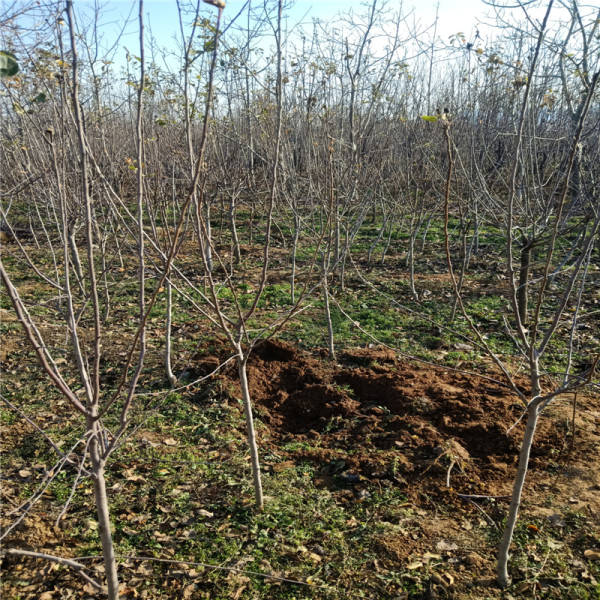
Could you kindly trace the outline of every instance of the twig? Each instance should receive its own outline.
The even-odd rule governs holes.
[[[459,498],[474,505],[482,514],[485,518],[494,528],[498,528],[498,526],[477,503],[471,498],[467,496],[460,494],[458,494]]]
[[[194,387],[210,378],[233,360],[235,359],[235,355],[233,355],[220,364],[212,371],[208,374],[201,377],[191,382],[172,389],[157,391],[159,392],[140,392],[136,393],[136,397],[166,396],[170,394]]]
[[[76,477],[72,486],[70,494],[61,511],[55,522],[57,527],[65,515],[72,500],[83,472],[87,473],[88,472],[84,469],[84,465],[86,458],[91,437],[88,437],[82,456],[81,456],[79,468]]]
[[[506,432],[507,435],[511,432],[513,428],[515,428],[528,413],[528,411],[529,407],[526,407],[522,412],[520,416],[517,420]]]
[[[452,469],[456,463],[456,460],[451,460],[449,467],[447,471],[446,482],[446,487],[450,488],[450,477]]]
[[[306,586],[313,588],[325,589],[329,590],[328,586],[317,586],[310,583],[270,574],[240,569],[233,567],[228,567],[197,562],[186,561],[173,559],[165,559],[146,556],[140,556],[123,555],[116,557],[120,560],[126,560],[147,561],[190,566],[197,566],[209,569],[231,572],[247,575],[251,575],[293,584]],[[100,559],[103,557],[97,556],[91,556],[89,557],[82,557],[78,560],[85,560]]]
[[[66,459],[67,464],[75,466],[76,462],[68,458],[44,431],[17,406],[10,402],[4,395],[0,394],[0,401],[4,402],[13,410],[18,413],[33,427],[45,438],[55,451],[59,454],[61,458]],[[88,475],[89,473],[86,469],[85,473]]]
[[[122,432],[118,433],[121,437],[112,441],[109,447],[111,453],[115,451],[121,447],[137,433],[149,419],[153,416],[170,394],[189,388],[196,385],[201,382],[210,378],[235,358],[235,356],[232,356],[218,366],[210,373],[188,384],[172,389],[165,390],[158,392],[152,392],[135,394],[137,397],[148,396],[162,396],[159,400],[155,408],[146,411],[145,416],[140,423],[137,424],[131,432],[126,435],[122,435]]]
[[[51,561],[70,567],[76,570],[82,577],[84,579],[97,590],[103,590],[102,586],[84,572],[85,567],[78,562],[68,559],[48,554],[14,549],[11,548],[6,551],[7,554],[23,556]]]
[[[65,456],[65,457],[58,462],[54,468],[47,472],[45,478],[40,484],[35,492],[30,496],[28,500],[23,503],[18,507],[10,512],[9,516],[17,513],[22,510],[22,514],[6,529],[0,534],[0,541],[6,537],[24,518],[41,497],[43,493],[54,479],[55,479],[68,459],[75,449],[83,440],[83,438],[74,443],[75,444]]]
[[[502,495],[498,496],[484,495],[462,494],[457,494],[461,497],[466,499],[470,498],[485,499],[510,499],[511,495]]]
[[[514,391],[505,383],[476,372],[468,371],[429,361],[404,352],[398,348],[387,344],[377,338],[371,333],[367,331],[344,310],[332,294],[330,298],[340,311],[342,315],[352,323],[355,328],[379,345],[394,352],[405,359],[448,371],[474,376],[499,385],[511,391]]]

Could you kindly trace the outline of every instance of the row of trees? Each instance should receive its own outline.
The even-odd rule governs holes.
[[[582,300],[589,291],[589,268],[598,257],[600,161],[597,140],[600,113],[598,109],[599,13],[582,11],[575,0],[555,8],[550,0],[539,20],[531,3],[490,42],[458,36],[446,47],[428,30],[416,30],[404,15],[375,0],[364,14],[341,17],[334,27],[317,22],[307,31],[285,34],[283,1],[256,6],[250,2],[230,21],[223,21],[223,1],[176,2],[181,27],[171,48],[160,48],[146,31],[143,1],[138,6],[139,47],[124,56],[103,49],[97,15],[75,14],[72,1],[22,4],[2,14],[1,75],[2,229],[14,244],[5,248],[1,272],[8,299],[45,372],[82,418],[83,432],[78,448],[60,456],[61,465],[73,464],[93,481],[110,599],[119,595],[104,472],[109,457],[135,429],[130,410],[146,373],[148,320],[160,308],[165,330],[165,381],[179,385],[170,355],[173,304],[181,303],[211,330],[225,336],[238,365],[258,507],[263,505],[260,465],[245,365],[255,345],[299,315],[317,296],[323,299],[331,356],[336,350],[329,298],[346,287],[348,264],[383,264],[399,230],[406,234],[406,261],[413,300],[420,300],[414,273],[430,223],[443,219],[447,263],[453,279],[454,309],[470,325],[473,341],[492,357],[525,408],[527,425],[509,518],[500,553],[498,582],[508,585],[508,553],[538,416],[557,394],[575,390],[591,380],[596,362],[583,374],[573,372],[573,352]],[[523,357],[532,388],[527,393],[517,385],[511,363],[491,350],[463,298],[463,283],[471,257],[495,241],[504,250],[501,268],[507,276],[506,334]],[[121,325],[114,314],[124,273],[136,272],[127,284],[137,297],[136,325],[127,342],[117,384],[104,384],[104,352],[110,332]],[[272,246],[287,248],[288,261],[277,268],[289,283],[289,304],[267,315],[260,308],[273,266]],[[559,328],[567,323],[572,336],[560,379],[545,380],[544,360]],[[15,283],[25,269],[44,291],[44,301],[31,305]],[[70,336],[66,348],[48,341],[49,324],[61,325]],[[354,243],[367,224],[375,232],[366,250]],[[261,256],[259,269],[245,269],[242,251]],[[498,24],[505,13],[497,6]]]

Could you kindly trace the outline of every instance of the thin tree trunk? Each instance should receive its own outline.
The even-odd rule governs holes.
[[[119,585],[109,512],[105,475],[105,460],[101,458],[99,445],[100,427],[99,422],[88,419],[88,430],[93,437],[90,443],[90,455],[92,466],[92,476],[95,502],[96,506],[105,572],[106,576],[109,600],[119,600]]]
[[[520,261],[519,282],[517,290],[517,303],[520,321],[522,326],[526,326],[528,319],[528,287],[531,253],[533,245],[533,240],[529,240],[524,237],[521,249]]]
[[[236,222],[236,205],[233,196],[230,198],[229,211],[229,217],[231,229],[232,239],[232,253],[234,257],[234,263],[238,266],[241,262],[241,255],[239,239],[237,231]]]
[[[326,268],[324,262],[323,269],[323,285],[324,307],[328,333],[328,345],[329,355],[331,359],[336,360],[334,341],[334,334],[329,299],[329,294]]]
[[[383,266],[385,261],[386,256],[390,246],[394,228],[394,223],[392,218],[390,221],[388,233],[385,246],[384,247],[382,253],[380,264]]]
[[[205,249],[205,253],[206,267],[209,271],[213,271],[212,248],[212,235],[210,218],[211,216],[211,206],[209,201],[205,200],[204,203],[204,218],[205,224],[204,230],[206,238]],[[201,235],[201,232],[198,234]]]
[[[458,290],[459,294],[461,293],[465,275],[469,260],[469,254],[467,250],[467,244],[466,239],[468,230],[465,226],[462,238],[462,264],[458,282]],[[458,295],[455,295],[451,312],[450,321],[453,322],[456,316],[456,312],[458,307]]]
[[[172,284],[170,278],[167,278],[166,283],[167,302],[166,311],[165,351],[165,367],[168,380],[173,387],[177,381],[177,377],[173,374],[172,369],[171,357],[172,343],[171,331],[172,323]]]
[[[388,224],[388,221],[392,215],[393,210],[386,214],[385,207],[382,207],[383,215],[383,223],[375,239],[370,246],[368,250],[367,257],[367,266],[370,266],[371,259],[372,253],[377,245],[379,243],[385,232]]]
[[[507,587],[510,583],[510,579],[508,573],[508,568],[509,552],[521,502],[522,493],[528,468],[530,453],[536,429],[540,411],[539,405],[533,401],[528,407],[528,416],[526,430],[524,435],[520,453],[517,473],[513,488],[512,496],[507,520],[499,550],[497,572],[498,583],[503,588]]]
[[[414,252],[415,240],[417,233],[417,229],[413,230],[413,222],[411,222],[411,230],[409,238],[409,251],[408,256],[409,278],[409,282],[412,296],[416,303],[419,299],[419,297],[415,286],[414,267]]]
[[[85,280],[75,237],[75,231],[71,228],[68,234],[68,241],[71,253],[71,260],[73,264],[77,280],[78,285],[83,295],[86,293],[85,286]]]
[[[237,360],[240,383],[247,430],[247,435],[250,451],[253,478],[256,502],[258,508],[262,510],[264,503],[259,457],[255,431],[252,412],[252,406],[248,382],[246,366],[247,356],[244,355],[239,344],[237,350],[238,351]]]
[[[294,304],[295,302],[295,287],[296,269],[297,247],[299,237],[300,229],[300,219],[297,211],[297,207],[295,207],[294,212],[294,231],[292,243],[291,254],[291,270],[290,285],[291,303]]]
[[[432,212],[427,221],[423,236],[421,245],[420,249],[421,253],[423,253],[425,247],[427,235],[432,221],[434,216],[434,212]]]

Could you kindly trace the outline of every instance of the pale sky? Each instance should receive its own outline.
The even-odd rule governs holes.
[[[390,0],[378,0],[378,7],[385,3],[388,9],[395,11],[402,7],[404,15],[410,15],[407,19],[407,29],[414,27],[422,31],[428,26],[432,26],[438,17],[435,33],[438,41],[448,44],[451,37],[461,32],[469,42],[474,42],[475,30],[481,34],[475,45],[486,47],[486,41],[499,32],[483,24],[494,21],[492,8],[481,0]],[[74,0],[75,11],[80,14],[79,23],[92,23],[95,5],[100,5],[98,22],[103,39],[105,49],[114,44],[118,52],[112,58],[118,65],[124,60],[126,47],[132,54],[139,54],[138,24],[137,20],[138,0]],[[373,0],[296,0],[291,8],[286,9],[285,29],[290,32],[299,20],[306,24],[305,31],[310,35],[313,18],[324,22],[335,19],[337,15],[351,10],[356,14],[366,14]],[[162,48],[173,47],[173,37],[180,39],[179,19],[175,0],[144,0],[145,25]],[[225,25],[238,14],[246,4],[246,0],[228,0],[224,15]],[[204,16],[215,16],[216,8],[203,3],[201,9]],[[429,44],[434,29],[430,27],[426,34],[420,36],[420,41]],[[0,0],[0,7],[15,6],[13,0]],[[513,18],[524,18],[521,9],[512,9]],[[121,38],[115,42],[129,15],[130,21]],[[251,0],[253,7],[261,7],[265,0]],[[246,18],[244,13],[237,26],[244,27]],[[277,0],[266,0],[273,8],[277,7]],[[370,48],[376,52],[378,46],[376,41]],[[272,42],[265,38],[264,45],[269,46]]]
[[[438,10],[437,36],[447,43],[451,35],[461,32],[469,38],[474,31],[478,17],[483,18],[491,9],[480,0],[408,0],[403,3],[399,0],[389,0],[386,5],[393,10],[399,8],[402,3],[404,14],[412,13],[410,19],[420,22],[422,26],[433,24]],[[352,10],[356,13],[363,13],[372,2],[363,0],[296,0],[292,8],[286,10],[288,27],[301,20],[308,25],[316,18],[325,21],[332,19],[338,14]],[[147,23],[160,44],[168,44],[173,35],[179,35],[179,24],[175,0],[144,0],[144,11]],[[115,26],[122,24],[124,15],[133,7],[132,17],[137,18],[137,3],[133,0],[109,0],[102,3],[104,22],[113,21]],[[246,0],[228,0],[224,15],[225,22],[232,18],[242,9]],[[133,48],[137,41],[137,24],[133,23],[125,44]],[[214,14],[217,10],[205,3],[202,8],[205,14]],[[86,0],[78,0],[75,5],[92,4]],[[253,0],[253,6],[261,5],[263,0]],[[275,0],[269,0],[270,4],[275,4]],[[484,35],[485,27],[480,33]],[[382,0],[377,3],[382,5]]]

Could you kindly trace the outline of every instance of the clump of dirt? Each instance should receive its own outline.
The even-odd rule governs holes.
[[[348,471],[369,479],[384,479],[400,484],[417,479],[438,484],[445,482],[448,467],[454,462],[452,483],[459,482],[463,492],[498,494],[507,493],[516,464],[523,427],[522,423],[507,432],[522,415],[523,408],[515,394],[499,381],[437,367],[401,361],[392,350],[377,348],[356,349],[340,355],[338,364],[321,357],[306,354],[281,341],[269,340],[258,347],[248,361],[248,374],[251,394],[258,414],[267,427],[262,434],[262,445],[293,460],[307,460],[323,466],[322,472],[329,476]],[[551,448],[559,447],[564,435],[551,420],[541,421],[532,455],[532,468],[547,468]],[[232,368],[220,376],[229,379],[229,388],[239,390],[236,370]],[[449,447],[459,450],[452,457],[443,449]]]

